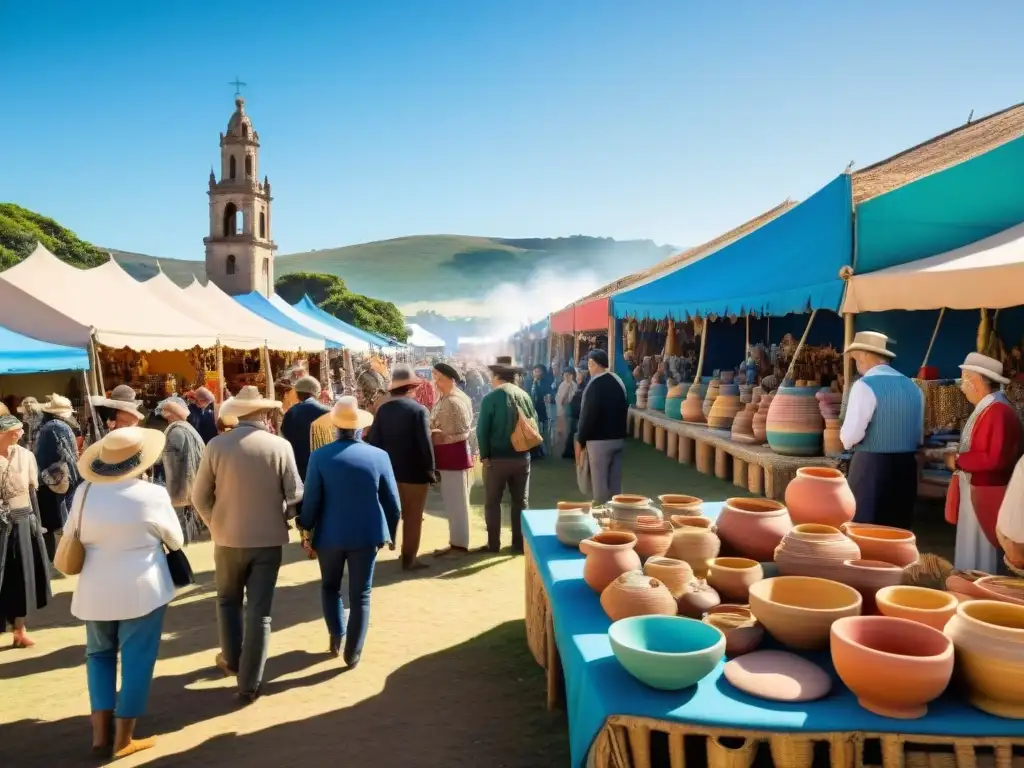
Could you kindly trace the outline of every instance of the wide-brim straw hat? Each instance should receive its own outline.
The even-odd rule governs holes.
[[[98,484],[116,483],[126,479],[137,477],[154,465],[161,458],[165,445],[165,437],[162,431],[140,427],[127,427],[112,431],[101,440],[92,445],[84,451],[78,462],[78,467],[81,477],[86,481]]]
[[[391,379],[388,388],[390,392],[402,387],[423,385],[424,380],[417,375],[412,368],[405,365],[398,365],[392,370]]]
[[[56,394],[52,394],[47,402],[40,405],[38,405],[32,407],[44,413],[59,416],[66,416],[74,413],[74,408],[69,398]]]
[[[890,339],[884,334],[871,331],[856,332],[853,342],[844,350],[844,354],[848,354],[855,351],[862,351],[871,353],[891,359],[895,358],[896,354],[887,348],[889,344],[895,344],[895,341]]]
[[[525,373],[525,369],[514,364],[511,356],[498,356],[494,364],[488,365],[488,369],[495,373],[507,373],[520,374]]]
[[[163,415],[170,413],[176,415],[181,419],[187,419],[190,414],[187,403],[181,398],[176,396],[172,396],[161,401],[157,404],[156,409],[157,413]]]
[[[991,380],[1003,385],[1008,384],[1010,380],[1003,375],[1003,365],[999,360],[976,352],[972,352],[967,355],[963,364],[959,366],[960,370],[975,372]]]
[[[224,401],[219,410],[219,417],[223,419],[230,416],[241,418],[257,411],[266,410],[279,410],[283,407],[281,401],[269,399],[262,396],[257,387],[250,385],[242,388],[238,394]]]
[[[139,407],[142,403],[136,399],[136,393],[130,386],[122,384],[117,386],[113,389],[109,398],[101,395],[97,395],[90,398],[92,405],[98,407],[105,407],[129,413],[141,419],[144,415],[139,411]]]
[[[374,417],[371,413],[359,408],[356,398],[351,396],[345,396],[338,399],[331,411],[331,422],[337,429],[352,430],[364,429],[373,424]]]

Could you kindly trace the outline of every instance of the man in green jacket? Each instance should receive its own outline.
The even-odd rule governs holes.
[[[535,428],[537,415],[529,393],[515,385],[515,375],[524,372],[512,364],[512,357],[497,357],[496,364],[490,366],[492,391],[483,398],[477,424],[478,447],[484,470],[485,502],[485,519],[488,537],[487,551],[496,552],[500,550],[501,504],[507,486],[511,499],[512,550],[517,553],[523,553],[521,514],[528,504],[530,465],[530,452],[517,452],[512,445],[511,436],[516,426],[520,411],[533,421]]]

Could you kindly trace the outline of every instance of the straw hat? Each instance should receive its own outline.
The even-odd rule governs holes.
[[[262,410],[280,410],[282,406],[281,401],[268,399],[263,397],[256,386],[249,385],[242,388],[237,395],[227,399],[220,407],[219,416],[223,421],[228,417],[242,418],[254,412]]]
[[[356,398],[351,396],[345,396],[338,399],[331,411],[331,421],[336,428],[347,430],[365,429],[373,423],[374,419],[373,415],[365,410],[359,409]]]
[[[975,372],[991,380],[1004,385],[1009,383],[1009,379],[1003,375],[1003,366],[1000,361],[988,356],[976,352],[972,352],[967,355],[963,364],[959,366],[960,370]]]
[[[423,379],[416,375],[412,368],[406,365],[398,365],[393,369],[389,386],[389,391],[393,391],[402,387],[413,386],[417,386],[425,382]]]
[[[895,340],[891,340],[884,334],[871,331],[863,331],[855,334],[854,340],[844,352],[846,354],[856,351],[863,351],[871,353],[891,359],[896,357],[895,353],[887,349],[890,343],[895,344]]]
[[[215,402],[215,398],[212,392],[204,386],[201,386],[194,391],[193,396],[197,404],[204,407]]]
[[[139,476],[159,460],[165,445],[165,436],[161,431],[139,427],[126,427],[111,432],[101,440],[95,443],[85,450],[78,462],[78,468],[81,476],[86,481],[99,484],[114,483],[130,478]]]
[[[321,393],[321,383],[316,378],[307,375],[300,378],[294,383],[294,389],[296,393],[317,396]]]
[[[41,412],[54,415],[60,417],[65,417],[73,414],[74,410],[71,401],[66,397],[56,394],[51,394],[47,403],[37,406]]]
[[[521,374],[525,372],[523,368],[514,364],[511,356],[497,356],[495,364],[486,366],[494,373],[504,373]]]
[[[93,405],[97,407],[105,407],[126,412],[141,419],[144,415],[138,410],[142,402],[137,400],[135,391],[128,385],[121,384],[113,389],[109,398],[97,395],[90,398]]]
[[[165,416],[169,413],[177,416],[181,419],[187,419],[190,414],[187,404],[183,398],[173,396],[160,401],[157,405],[155,409],[158,414]]]

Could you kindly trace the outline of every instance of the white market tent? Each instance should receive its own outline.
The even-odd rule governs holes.
[[[445,346],[445,341],[439,337],[414,323],[407,323],[406,326],[409,332],[409,335],[406,341],[407,346],[420,349],[443,349]]]
[[[1020,224],[971,244],[934,256],[850,278],[842,308],[843,313],[879,312],[893,309],[912,310],[936,309],[946,307],[951,309],[1006,308],[1024,304],[1024,224]]]
[[[180,311],[200,320],[209,326],[217,329],[221,344],[232,349],[253,349],[262,347],[266,340],[261,336],[255,335],[256,331],[251,328],[240,329],[228,318],[218,313],[216,309],[188,294],[174,282],[162,270],[156,275],[141,284],[162,301],[173,306]]]
[[[327,325],[297,310],[278,295],[274,294],[270,299],[270,303],[278,310],[298,324],[308,329],[317,335],[338,343],[352,352],[370,352],[370,344],[365,340],[336,328]]]
[[[83,270],[68,265],[49,252],[40,244],[22,263],[0,273],[0,325],[47,342],[81,347],[88,346],[92,332],[100,344],[114,348],[126,347],[140,351],[167,351],[216,346],[217,334],[215,330],[158,299],[130,276],[112,259],[100,267]]]

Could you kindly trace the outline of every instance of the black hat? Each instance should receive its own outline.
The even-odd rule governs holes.
[[[609,368],[609,358],[607,352],[601,349],[593,349],[588,354],[588,359],[593,361],[602,368]]]
[[[447,363],[439,362],[433,365],[433,369],[442,375],[453,380],[457,383],[462,383],[463,379],[462,375],[454,367]]]
[[[498,356],[495,363],[487,367],[494,373],[502,373],[521,374],[526,371],[518,366],[514,365],[511,356]]]

